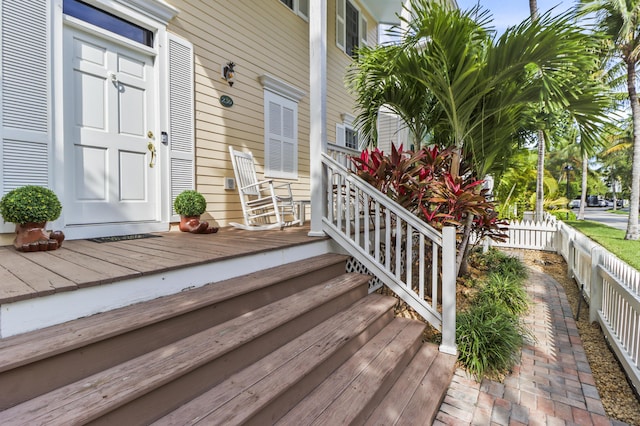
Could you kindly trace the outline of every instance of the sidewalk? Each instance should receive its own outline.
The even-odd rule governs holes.
[[[502,383],[485,379],[479,384],[460,369],[456,371],[444,401],[436,418],[435,425],[597,425],[609,425],[618,426],[626,424],[608,418],[602,405],[564,289],[551,277],[541,272],[530,269],[526,286],[532,302],[531,310],[525,319],[526,326],[531,330],[537,341],[523,347],[520,361]]]

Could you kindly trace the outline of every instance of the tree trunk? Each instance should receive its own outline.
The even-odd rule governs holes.
[[[537,167],[536,190],[535,220],[539,222],[543,221],[544,209],[544,167],[545,145],[545,140],[543,130],[538,130],[537,134],[538,144],[538,158]],[[532,20],[536,20],[538,16],[537,0],[529,0],[530,15]]]
[[[640,192],[640,107],[636,90],[635,81],[636,72],[635,67],[635,62],[627,58],[627,83],[633,123],[633,149],[632,172],[632,180],[628,221],[627,232],[626,230],[625,240],[639,240],[638,220]]]
[[[544,170],[545,148],[545,140],[543,130],[538,130],[537,134],[538,138],[537,167],[536,190],[535,220],[539,222],[543,221],[544,207]]]
[[[588,166],[588,158],[586,153],[583,154],[582,167],[581,192],[581,199],[578,217],[578,220],[584,220],[584,216],[586,201],[587,188]]]
[[[538,11],[537,4],[537,0],[529,0],[530,15],[532,19],[537,19],[538,17]]]

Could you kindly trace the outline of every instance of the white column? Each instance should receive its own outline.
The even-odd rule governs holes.
[[[326,86],[327,88],[326,67],[327,45],[327,0],[310,0],[309,25],[310,55],[310,163],[311,205],[311,225],[310,236],[324,236],[322,229],[322,218],[326,202],[326,183],[321,162],[321,153],[326,153],[327,149]]]
[[[441,352],[454,355],[457,353],[456,338],[456,280],[457,276],[456,271],[456,232],[454,227],[448,226],[443,228],[442,233],[442,331],[442,342],[439,348]]]

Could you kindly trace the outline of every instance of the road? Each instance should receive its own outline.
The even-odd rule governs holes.
[[[585,207],[585,219],[601,223],[618,229],[625,230],[627,229],[628,216],[626,215],[614,213],[609,213],[606,211],[612,209],[609,207]],[[577,214],[579,209],[573,209],[573,212]]]

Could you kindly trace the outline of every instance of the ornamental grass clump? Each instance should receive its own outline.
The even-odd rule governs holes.
[[[524,285],[526,274],[526,268],[519,259],[508,256],[492,248],[486,253],[474,255],[474,259],[478,265],[487,269],[488,275],[482,281],[469,309],[458,314],[456,331],[459,354],[459,360],[471,375],[480,380],[484,377],[498,377],[508,372],[516,362],[521,348],[530,334],[521,321],[520,316],[528,311],[529,301]]]
[[[4,195],[0,201],[0,213],[5,221],[17,224],[36,223],[46,222],[55,220],[61,215],[62,206],[58,198],[54,192],[49,189],[43,187],[32,185],[27,185],[13,190]]]

